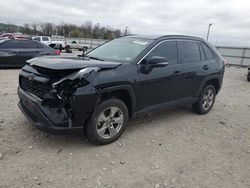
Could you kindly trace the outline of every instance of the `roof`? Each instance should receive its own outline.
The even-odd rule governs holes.
[[[2,43],[6,41],[14,40],[21,41],[32,41],[37,43],[41,43],[39,42],[34,40],[23,38],[12,39],[6,38],[1,38],[0,36],[0,43]]]
[[[19,40],[17,41],[24,40],[30,40],[32,39],[25,38],[13,38],[15,39],[11,38],[3,38],[5,37],[1,38],[0,36],[0,40],[5,40],[3,41],[12,40]],[[34,40],[32,40],[32,41],[33,41]]]
[[[201,40],[205,40],[199,37],[184,35],[140,35],[134,34],[136,35],[130,35],[124,36],[122,37],[132,38],[136,38],[134,37],[144,39],[150,39],[155,40],[167,38],[175,38],[190,39]]]

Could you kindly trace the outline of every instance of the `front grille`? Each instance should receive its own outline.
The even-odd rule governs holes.
[[[24,90],[29,92],[37,96],[41,99],[43,99],[43,98],[45,94],[50,92],[52,88],[47,84],[45,83],[39,82],[34,80],[30,81],[27,77],[21,76],[20,75],[19,81],[20,87]]]

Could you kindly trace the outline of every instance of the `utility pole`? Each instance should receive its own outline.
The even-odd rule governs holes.
[[[125,37],[128,33],[128,26],[126,26],[125,31]]]
[[[209,36],[210,32],[210,29],[213,23],[210,23],[208,27],[207,37],[206,40],[208,41]]]

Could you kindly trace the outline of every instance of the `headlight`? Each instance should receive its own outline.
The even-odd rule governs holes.
[[[88,67],[90,68],[86,68],[82,69],[75,73],[73,73],[56,82],[53,83],[52,86],[54,89],[59,88],[57,87],[64,83],[68,85],[68,84],[71,85],[84,85],[88,84],[88,81],[83,78],[85,78],[93,71],[97,71],[100,69],[96,67]]]

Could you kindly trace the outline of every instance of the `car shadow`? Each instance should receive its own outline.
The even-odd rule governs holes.
[[[88,141],[86,135],[81,133],[77,134],[69,135],[58,135],[44,132],[34,127],[27,121],[25,121],[25,124],[27,124],[26,128],[25,133],[31,135],[34,140],[33,142],[40,148],[49,147],[53,149],[60,150],[60,148],[83,148],[87,149],[88,148],[93,148],[94,144]],[[131,119],[128,124],[127,128],[123,134],[127,135],[134,131],[143,129],[144,124],[148,123],[149,123],[149,126],[159,121],[174,121],[175,119],[184,115],[187,115],[194,114],[191,109],[192,108],[188,105],[184,105],[186,106],[182,106],[165,110],[163,111],[145,115]],[[152,132],[155,127],[152,126]],[[147,125],[148,128],[148,124]]]

